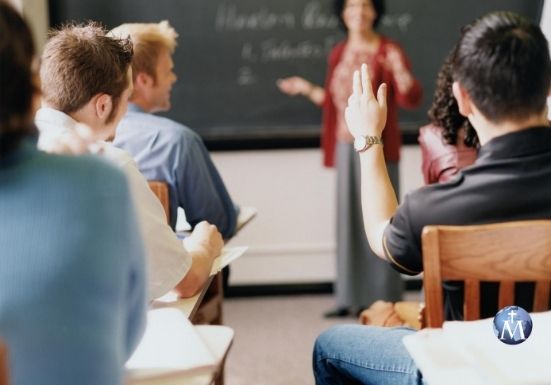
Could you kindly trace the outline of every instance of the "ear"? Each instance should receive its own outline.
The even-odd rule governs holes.
[[[104,93],[102,94],[98,94],[96,98],[95,105],[95,111],[100,121],[105,122],[110,115],[113,108],[113,101],[112,96]]]
[[[472,103],[470,97],[463,87],[462,87],[458,81],[454,81],[452,85],[452,91],[455,98],[457,102],[459,111],[463,116],[468,117],[473,111],[472,107]]]
[[[146,73],[142,71],[137,74],[135,78],[134,83],[135,88],[147,88],[153,85],[154,83],[153,77]]]

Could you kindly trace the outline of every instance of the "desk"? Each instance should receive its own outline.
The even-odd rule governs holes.
[[[230,263],[244,254],[248,248],[243,246],[239,247],[224,248],[220,256],[215,259],[210,276],[200,293],[190,298],[179,298],[175,292],[170,292],[152,302],[152,307],[156,309],[162,308],[173,307],[177,308],[184,312],[194,324],[214,324],[218,325],[222,324],[222,316],[223,286],[221,270]]]
[[[258,211],[255,207],[249,206],[241,206],[240,209],[238,217],[237,217],[235,234],[233,236],[237,235],[238,232],[242,230],[244,226],[245,226],[256,217]],[[191,225],[184,220],[185,214],[182,209],[179,209],[179,213],[177,222],[176,227],[176,233],[179,239],[184,239],[191,234]]]
[[[187,298],[180,298],[177,293],[172,291],[152,302],[151,306],[153,309],[172,308],[177,308],[185,314],[191,322],[196,323],[194,320],[201,305],[208,291],[214,289],[210,287],[216,279],[216,286],[222,285],[221,278],[222,280],[221,273],[218,273],[214,276],[210,276],[201,291],[193,297]],[[220,318],[220,323],[216,323],[221,325],[221,315]]]
[[[148,321],[146,330],[142,340],[134,353],[127,363],[127,385],[170,385],[174,384],[187,385],[205,385],[210,384],[222,374],[225,359],[233,340],[233,329],[223,326],[193,326],[181,310],[173,309],[156,309],[148,311]]]

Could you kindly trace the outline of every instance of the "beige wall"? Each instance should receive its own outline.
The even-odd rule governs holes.
[[[335,276],[335,228],[336,224],[335,201],[336,178],[335,171],[321,167],[321,152],[317,149],[228,152],[213,153],[213,158],[233,198],[238,204],[253,206],[258,209],[258,216],[233,239],[230,245],[249,245],[249,252],[232,264],[231,283],[235,285],[282,283],[310,283],[332,281]],[[401,163],[401,178],[402,194],[422,184],[421,166],[421,154],[418,146],[403,146]]]
[[[8,2],[14,5],[24,16],[30,24],[31,28],[38,52],[41,52],[46,41],[49,22],[48,5],[47,0],[8,0]]]
[[[22,0],[7,0],[7,2],[11,4],[17,8],[17,9],[21,11],[22,4]]]

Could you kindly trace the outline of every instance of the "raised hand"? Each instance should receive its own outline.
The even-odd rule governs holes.
[[[356,70],[353,76],[353,92],[348,101],[348,105],[345,111],[345,119],[349,130],[354,137],[363,136],[374,136],[381,137],[387,118],[387,104],[386,100],[387,94],[387,87],[384,83],[379,86],[376,99],[373,92],[371,80],[368,73],[366,64],[362,64],[360,72]]]
[[[278,88],[284,93],[292,96],[299,95],[307,96],[312,90],[313,86],[310,82],[303,78],[298,76],[293,76],[286,78],[278,79],[277,84]]]
[[[403,57],[398,48],[394,47],[389,47],[387,51],[386,56],[383,60],[382,63],[387,70],[391,71],[393,75],[396,87],[399,93],[406,93],[412,86],[414,81],[412,76],[410,72],[405,65]]]

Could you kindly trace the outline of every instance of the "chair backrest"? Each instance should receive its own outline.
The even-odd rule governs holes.
[[[0,385],[8,385],[9,383],[8,357],[7,349],[5,345],[5,344],[0,341]]]
[[[222,274],[218,273],[213,279],[209,287],[205,289],[204,296],[200,301],[199,307],[190,320],[195,324],[202,324],[221,325],[223,320],[223,283]],[[170,220],[170,210],[168,186],[166,182],[160,181],[148,181],[149,186],[160,201],[165,211],[168,223]]]
[[[165,211],[166,216],[168,223],[170,220],[170,214],[169,197],[168,186],[166,182],[160,181],[148,181],[149,187],[154,193],[160,201]]]
[[[425,311],[425,324],[429,327],[441,327],[444,320],[442,282],[450,280],[464,281],[464,320],[480,319],[480,282],[487,281],[499,282],[499,294],[498,303],[499,309],[514,304],[514,296],[515,282],[535,282],[534,305],[532,311],[542,311],[548,309],[551,278],[551,220],[534,220],[470,226],[427,226],[423,229],[422,242],[424,271]]]

